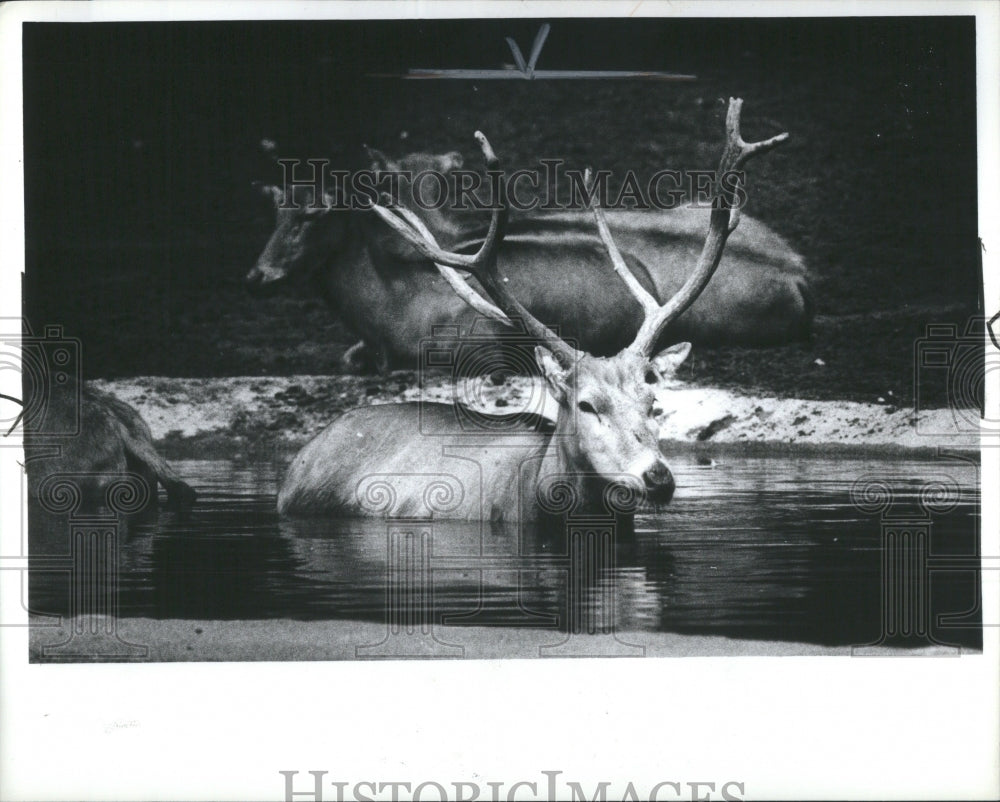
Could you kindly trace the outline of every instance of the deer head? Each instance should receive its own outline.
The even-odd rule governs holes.
[[[316,188],[306,185],[294,185],[286,190],[272,185],[258,185],[261,193],[273,201],[276,218],[275,229],[253,268],[245,276],[244,283],[249,293],[259,296],[269,295],[293,276],[308,276],[319,267],[328,252],[338,250],[346,234],[346,220],[343,214],[334,214],[334,199],[328,194],[316,201]]]
[[[674,480],[657,443],[654,391],[677,370],[690,351],[690,343],[678,343],[653,354],[664,329],[690,306],[706,286],[719,264],[728,235],[738,226],[737,183],[721,181],[723,176],[734,176],[752,156],[769,150],[787,138],[787,133],[749,145],[740,137],[741,100],[730,99],[726,122],[727,140],[716,177],[715,198],[708,234],[695,267],[681,289],[663,304],[643,288],[626,264],[611,235],[602,209],[595,201],[593,208],[597,227],[614,269],[644,310],[644,320],[632,344],[614,356],[600,358],[575,349],[527,311],[509,290],[497,267],[497,251],[507,224],[507,208],[500,202],[493,211],[488,233],[478,252],[468,255],[443,251],[425,225],[408,209],[374,206],[376,213],[444,273],[470,303],[469,295],[490,307],[488,314],[498,320],[521,319],[525,330],[537,341],[536,362],[559,406],[555,442],[561,451],[564,467],[618,483],[625,476],[642,485],[649,501],[668,502],[674,491]],[[453,270],[463,270],[475,276],[495,305],[488,305]],[[484,134],[475,132],[490,171],[499,169],[499,162]]]
[[[266,296],[288,282],[313,276],[331,257],[351,260],[351,226],[361,229],[365,242],[389,258],[402,262],[423,261],[423,257],[381,223],[366,212],[347,210],[343,196],[339,207],[334,192],[326,191],[317,199],[317,188],[307,184],[292,185],[286,189],[256,182],[257,189],[275,205],[275,228],[253,268],[246,275],[244,281],[248,291],[255,296]],[[386,172],[400,174],[400,193],[410,192],[412,177],[427,170],[446,175],[463,166],[462,155],[454,151],[442,154],[413,153],[393,161],[379,151],[366,147],[366,154],[376,181]],[[460,233],[455,223],[436,209],[427,209],[423,211],[423,221],[440,236],[456,239]],[[489,314],[483,306],[477,306],[478,312]]]

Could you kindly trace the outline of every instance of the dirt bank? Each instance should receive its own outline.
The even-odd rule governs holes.
[[[148,377],[94,381],[95,385],[134,405],[148,422],[157,442],[175,448],[217,441],[247,448],[294,448],[307,441],[340,413],[355,406],[420,400],[445,401],[459,400],[481,411],[505,414],[525,410],[553,416],[556,407],[541,388],[541,380],[513,376],[496,385],[487,378],[457,386],[445,378],[418,383],[414,374],[404,372],[376,378],[349,376],[234,377],[207,379]],[[661,440],[680,443],[779,444],[808,447],[841,446],[883,449],[979,449],[976,411],[939,409],[915,411],[912,407],[896,408],[890,395],[877,404],[843,401],[819,401],[740,394],[734,390],[682,384],[660,392]]]

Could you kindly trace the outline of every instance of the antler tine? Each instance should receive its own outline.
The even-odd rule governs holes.
[[[414,230],[386,208],[377,204],[373,205],[373,209],[380,217],[413,245],[421,255],[439,264],[468,271],[480,279],[484,267],[488,270],[505,232],[508,210],[505,204],[501,202],[492,211],[490,223],[486,237],[479,250],[471,255],[454,253],[441,249],[433,239],[428,240],[418,231]],[[499,168],[499,161],[486,137],[477,130],[475,136],[485,156],[488,169],[495,170]]]
[[[595,192],[592,196],[591,208],[594,214],[599,234],[611,259],[614,270],[624,282],[633,295],[648,314],[655,312],[660,307],[657,299],[645,290],[628,267],[609,230],[605,213]],[[593,189],[591,178],[591,168],[586,168],[584,177],[585,183],[589,189]]]
[[[478,294],[458,273],[455,269],[435,262],[435,267],[456,293],[470,306],[481,314],[510,327],[511,322],[504,312]],[[396,212],[431,245],[438,248],[438,244],[433,234],[415,213],[404,207],[397,207]]]
[[[716,201],[711,214],[709,230],[701,253],[693,271],[683,286],[670,300],[647,315],[629,350],[646,357],[650,356],[662,331],[690,306],[702,292],[717,268],[729,235],[739,223],[739,211],[735,203],[735,188],[723,187],[721,177],[739,169],[751,158],[772,149],[786,140],[790,135],[783,133],[760,142],[746,143],[742,138],[740,130],[741,99],[730,98],[726,121],[727,139],[716,176],[715,192]]]
[[[376,203],[372,208],[382,219],[416,248],[419,253],[437,265],[461,269],[470,272],[479,282],[509,323],[511,318],[520,318],[530,336],[547,346],[562,366],[568,368],[576,362],[581,354],[533,316],[508,290],[505,277],[500,276],[497,267],[497,251],[505,233],[509,210],[501,197],[492,212],[489,228],[485,239],[478,251],[471,255],[453,253],[440,248],[425,226],[411,224],[416,216],[397,208],[398,214]],[[484,155],[489,170],[499,170],[499,160],[486,137],[477,130],[475,137]],[[458,292],[464,299],[470,301],[464,292]]]

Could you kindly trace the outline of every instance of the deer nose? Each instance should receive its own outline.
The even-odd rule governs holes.
[[[669,502],[673,495],[675,488],[675,483],[671,472],[665,463],[657,461],[654,465],[643,473],[642,477],[648,494],[651,500],[664,503]]]
[[[255,297],[264,297],[272,294],[280,287],[282,276],[279,274],[273,274],[256,266],[247,273],[244,279],[244,285],[249,293]]]

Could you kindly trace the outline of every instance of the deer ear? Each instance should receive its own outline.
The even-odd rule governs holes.
[[[460,152],[454,151],[438,156],[438,168],[440,172],[446,175],[457,169],[461,169],[464,164],[464,159]]]
[[[271,199],[275,206],[280,205],[284,198],[284,194],[281,188],[275,185],[268,184],[258,181],[254,181],[252,186],[264,196]]]
[[[394,164],[383,152],[377,149],[364,145],[365,154],[370,162],[369,169],[375,172],[391,171],[398,169],[398,165]]]
[[[551,351],[541,346],[535,346],[535,352],[536,362],[549,388],[556,400],[561,402],[565,399],[567,391],[567,372],[558,362]]]
[[[673,375],[690,354],[691,348],[691,343],[687,342],[682,342],[670,346],[660,352],[652,358],[651,362],[658,373],[665,377],[669,377]]]

